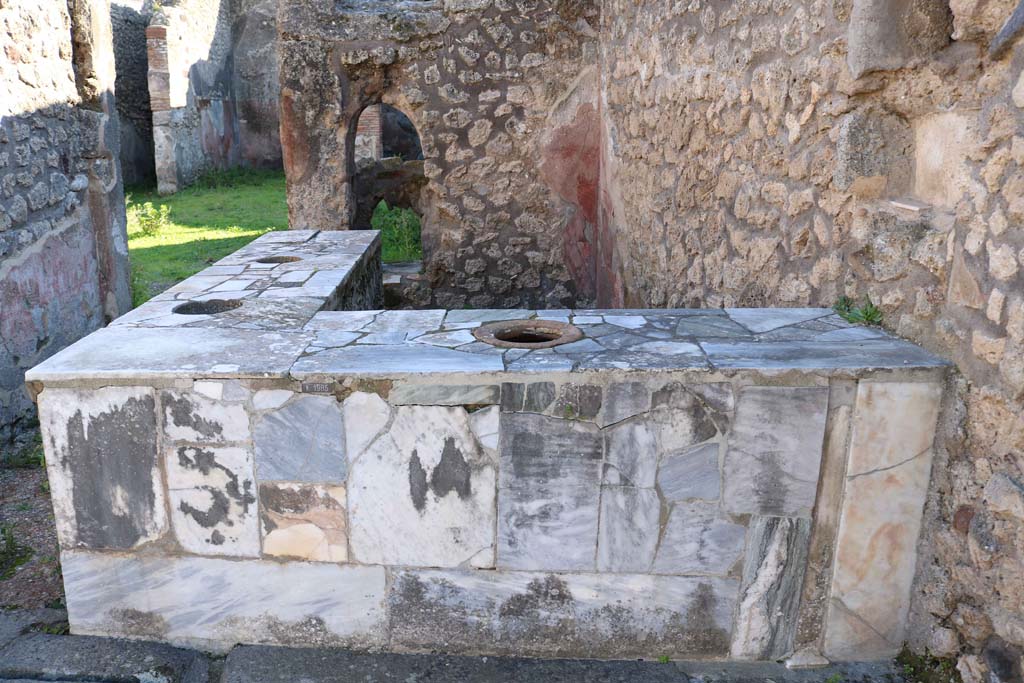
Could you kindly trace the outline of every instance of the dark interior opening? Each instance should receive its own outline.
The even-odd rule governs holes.
[[[557,339],[562,335],[559,333],[531,330],[512,329],[495,333],[495,337],[500,340],[510,342],[527,344],[542,343],[552,341]]]
[[[176,314],[187,315],[205,315],[221,313],[236,309],[242,306],[242,301],[235,299],[210,299],[203,301],[190,301],[179,305],[173,308],[172,312]]]

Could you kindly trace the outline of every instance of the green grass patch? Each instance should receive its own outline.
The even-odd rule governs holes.
[[[192,187],[170,196],[160,198],[153,189],[130,190],[127,199],[129,248],[132,266],[132,287],[133,303],[136,307],[163,290],[196,273],[269,231],[286,229],[288,224],[284,173],[277,171],[244,171],[215,172],[203,177]]]
[[[385,201],[381,201],[375,208],[371,218],[371,228],[382,231],[382,260],[387,263],[422,260],[421,229],[420,218],[410,209],[389,206]]]
[[[32,549],[17,542],[14,536],[13,527],[3,525],[0,529],[0,581],[11,578],[17,568],[29,560],[33,554]]]
[[[17,449],[7,448],[0,451],[0,467],[12,469],[27,469],[39,467],[45,467],[45,457],[40,433],[36,433],[35,437],[32,442]]]

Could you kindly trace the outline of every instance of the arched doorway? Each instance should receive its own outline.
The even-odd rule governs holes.
[[[420,193],[427,180],[424,175],[422,145],[414,124],[403,112],[388,104],[377,104],[366,107],[360,114],[357,122],[354,149],[353,197],[355,204],[354,219],[352,225],[354,229],[378,229],[382,231],[384,262],[418,261],[422,258]]]

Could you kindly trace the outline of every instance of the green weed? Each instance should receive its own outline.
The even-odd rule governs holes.
[[[420,260],[422,256],[421,233],[421,219],[410,209],[390,207],[384,200],[375,207],[371,220],[371,227],[382,232],[382,261],[389,263]]]
[[[905,677],[906,683],[961,683],[961,677],[953,659],[937,657],[926,651],[923,655],[914,654],[905,645],[903,649],[897,656],[896,661]]]
[[[168,226],[170,222],[170,208],[166,205],[155,206],[151,201],[140,204],[129,204],[127,212],[127,226],[129,235],[139,235],[151,237],[156,235]],[[130,201],[130,196],[126,201]]]
[[[881,324],[883,319],[882,311],[875,306],[868,298],[865,298],[865,302],[863,306],[858,307],[850,297],[842,296],[837,301],[833,307],[836,313],[846,321],[857,324],[872,325],[876,326]]]

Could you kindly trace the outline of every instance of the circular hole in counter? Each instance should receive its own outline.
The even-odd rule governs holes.
[[[236,309],[242,306],[242,301],[237,299],[211,299],[200,301],[188,301],[173,308],[172,312],[176,314],[185,315],[209,315],[221,313]]]
[[[534,320],[519,320],[503,321],[485,324],[473,330],[474,337],[480,341],[500,348],[517,348],[538,349],[549,348],[573,342],[583,338],[582,330],[570,324],[556,321],[538,319]]]
[[[264,264],[271,264],[294,263],[302,260],[301,257],[293,256],[280,255],[278,256],[269,256],[258,259],[254,262]]]

